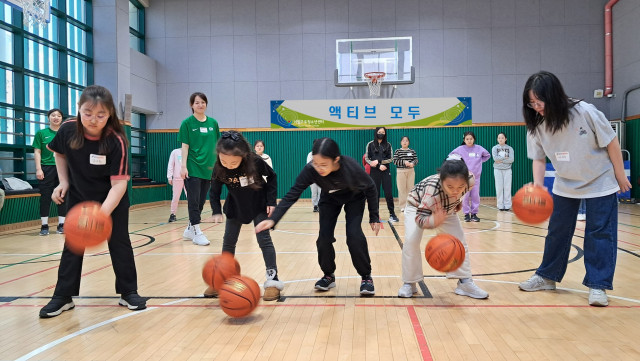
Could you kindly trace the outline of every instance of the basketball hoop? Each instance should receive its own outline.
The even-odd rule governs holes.
[[[28,26],[32,24],[34,25],[38,25],[42,27],[46,26],[49,20],[50,12],[50,0],[17,0],[13,2],[15,2],[18,6],[22,7],[23,17],[23,21],[24,25]]]
[[[369,72],[364,74],[364,77],[369,87],[370,92],[370,96],[379,96],[382,82],[386,75],[386,72]]]

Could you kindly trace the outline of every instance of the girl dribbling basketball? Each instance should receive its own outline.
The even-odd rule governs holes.
[[[404,214],[405,220],[405,242],[402,249],[402,278],[404,285],[398,290],[398,296],[404,298],[412,297],[417,291],[416,283],[423,280],[422,263],[422,253],[420,249],[420,243],[425,229],[435,229],[437,234],[448,233],[460,240],[464,246],[465,252],[464,261],[460,267],[454,271],[445,273],[447,278],[458,279],[457,287],[454,292],[459,295],[480,299],[488,298],[488,293],[477,286],[473,281],[470,266],[468,247],[460,221],[456,213],[462,209],[462,197],[474,187],[475,178],[469,171],[464,161],[451,156],[442,165],[438,174],[427,177],[417,184],[409,194]]]
[[[211,187],[210,200],[214,222],[219,223],[223,221],[222,211],[227,216],[223,241],[222,251],[234,254],[239,235],[242,225],[252,222],[256,225],[271,215],[276,205],[277,197],[277,189],[276,174],[271,167],[258,155],[252,152],[249,143],[238,131],[224,131],[216,146],[217,160],[214,166],[214,176]],[[278,280],[276,253],[269,231],[257,232],[257,240],[262,252],[266,268],[266,278],[263,297],[265,301],[277,300],[280,296],[280,292],[284,287],[284,283]],[[223,184],[227,187],[229,192],[222,209],[220,199]],[[208,288],[205,292],[205,297],[216,296],[213,288]]]
[[[360,293],[363,296],[375,295],[375,291],[371,271],[371,262],[368,249],[368,243],[361,226],[366,200],[369,211],[369,225],[376,235],[380,230],[377,193],[374,182],[353,158],[341,155],[339,147],[333,139],[325,137],[314,142],[312,150],[313,161],[305,166],[296,179],[295,183],[278,205],[271,216],[256,226],[256,232],[264,231],[274,227],[287,211],[299,198],[306,188],[315,183],[322,189],[319,204],[319,234],[316,242],[319,263],[324,275],[315,285],[317,291],[326,291],[336,286],[334,273],[336,269],[334,244],[336,240],[334,235],[338,217],[344,207],[346,224],[346,240],[353,264],[361,278]]]
[[[110,92],[104,87],[93,85],[84,89],[78,102],[79,108],[77,120],[65,122],[49,145],[49,149],[54,152],[60,184],[53,191],[52,199],[57,204],[62,204],[66,195],[69,209],[83,201],[95,201],[102,204],[101,211],[112,217],[113,227],[108,246],[116,278],[115,284],[117,293],[121,295],[119,305],[127,307],[131,310],[141,310],[146,308],[146,299],[139,296],[137,292],[137,273],[128,229],[129,213],[129,200],[127,194],[127,186],[129,178],[127,142],[123,127],[118,119]],[[61,256],[56,287],[52,298],[48,304],[41,309],[39,314],[41,318],[54,317],[75,307],[72,297],[79,295],[83,256],[74,253],[65,245]]]

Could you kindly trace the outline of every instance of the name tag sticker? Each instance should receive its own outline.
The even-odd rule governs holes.
[[[207,133],[208,131],[207,127],[200,127],[200,132],[203,133]]]
[[[249,185],[249,184],[248,180],[246,176],[240,176],[239,179],[241,187],[245,187]]]
[[[472,157],[476,157],[476,153],[469,153],[469,157],[474,158]]]
[[[570,162],[570,156],[569,152],[556,152],[555,154],[557,162],[558,161]]]
[[[106,155],[102,155],[90,154],[90,164],[93,165],[105,165],[106,163]]]

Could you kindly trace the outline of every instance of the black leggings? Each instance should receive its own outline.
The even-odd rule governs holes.
[[[50,213],[50,206],[52,202],[52,198],[51,197],[54,189],[59,183],[56,165],[43,165],[42,170],[44,174],[44,180],[39,181],[40,199],[40,217],[48,217]],[[64,202],[57,206],[58,210],[58,216],[64,217],[66,215],[67,207],[66,203]]]
[[[109,253],[115,275],[115,289],[116,293],[125,295],[137,291],[137,273],[134,259],[134,255],[129,235],[128,227],[129,215],[129,205],[128,200],[123,200],[115,209],[111,215],[113,223],[112,235],[108,243]],[[70,251],[65,244],[61,257],[58,273],[58,278],[55,290],[53,295],[60,296],[75,296],[79,295],[83,260],[83,255],[78,255]],[[125,192],[124,199],[128,197]]]
[[[363,192],[352,193],[348,191],[344,191],[333,193],[328,193],[323,190],[319,202],[319,222],[320,229],[317,241],[318,261],[322,271],[327,275],[332,274],[336,271],[335,256],[335,252],[333,244],[336,240],[334,236],[337,220],[344,205],[346,224],[346,241],[353,264],[359,275],[363,276],[367,276],[371,274],[371,262],[368,250],[367,240],[362,230],[362,221],[366,198]]]
[[[395,215],[394,208],[394,201],[392,193],[392,188],[390,170],[388,167],[386,171],[381,171],[376,168],[371,168],[370,176],[373,179],[376,186],[376,190],[378,193],[378,201],[380,197],[380,188],[381,184],[384,192],[387,205],[390,215]]]
[[[209,189],[211,181],[210,180],[194,177],[189,177],[184,180],[184,184],[187,191],[188,210],[190,225],[198,225],[201,221],[201,215],[206,199],[207,193]]]

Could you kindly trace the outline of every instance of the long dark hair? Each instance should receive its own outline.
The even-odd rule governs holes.
[[[98,85],[91,85],[83,90],[78,103],[78,111],[75,134],[71,138],[70,143],[70,147],[75,150],[82,148],[84,144],[85,138],[84,126],[82,124],[82,115],[79,109],[87,102],[92,106],[101,105],[108,111],[109,115],[104,128],[102,130],[99,141],[99,153],[104,154],[108,153],[106,139],[112,132],[120,136],[125,143],[125,146],[128,145],[127,138],[125,134],[124,129],[117,116],[113,99],[111,94],[108,89]]]
[[[448,159],[443,162],[441,166],[438,170],[440,177],[441,182],[448,178],[460,178],[464,179],[467,184],[467,188],[469,185],[469,172],[468,168],[463,160],[453,159]]]
[[[385,131],[385,135],[380,143],[381,145],[387,142],[388,134],[387,135],[388,131],[387,128],[383,126],[380,126],[375,128],[374,136],[375,144],[378,144],[377,139],[377,134],[380,129],[384,129]]]
[[[522,97],[523,101],[522,109],[525,122],[527,129],[530,133],[535,134],[538,126],[544,123],[546,130],[554,134],[569,124],[569,110],[581,100],[572,99],[567,96],[559,79],[553,74],[547,71],[541,71],[530,76],[525,85]],[[528,91],[531,91],[540,101],[544,102],[544,116],[542,116],[534,109],[527,106],[531,101]]]
[[[463,140],[461,144],[462,145],[466,145],[465,141],[464,140],[468,135],[472,136],[474,140],[474,144],[475,146],[476,138],[476,137],[473,131],[468,131],[463,134]]]
[[[260,157],[252,151],[249,143],[240,133],[234,130],[222,132],[221,137],[217,143],[216,147],[217,159],[215,163],[213,172],[216,179],[226,184],[228,181],[230,171],[240,171],[249,179],[253,179],[253,183],[248,186],[253,189],[260,189],[264,181],[262,177],[258,172],[255,165],[256,159]],[[236,170],[230,170],[222,165],[220,161],[220,154],[242,157],[242,161]]]

